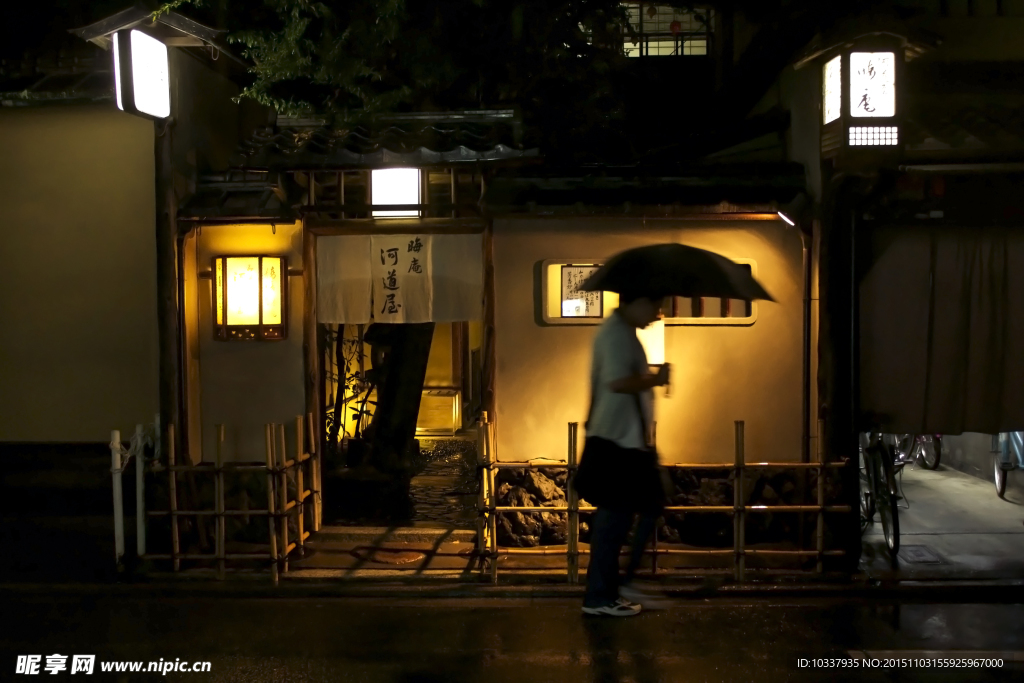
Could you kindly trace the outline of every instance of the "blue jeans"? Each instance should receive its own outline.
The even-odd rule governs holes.
[[[598,607],[615,602],[619,596],[619,555],[634,520],[634,513],[620,512],[599,507],[591,520],[590,553],[584,607]],[[657,517],[652,515],[641,515],[633,539],[626,574],[626,583],[631,581],[641,561],[648,540],[653,532]]]

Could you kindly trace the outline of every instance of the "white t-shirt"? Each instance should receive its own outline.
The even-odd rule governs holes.
[[[636,329],[627,323],[617,309],[600,327],[594,339],[591,381],[593,401],[587,429],[587,436],[597,436],[614,442],[624,449],[647,449],[636,401],[633,394],[613,392],[609,387],[610,383],[631,375],[648,373],[649,369],[645,352],[636,334]],[[649,430],[653,420],[653,390],[648,389],[638,394]]]

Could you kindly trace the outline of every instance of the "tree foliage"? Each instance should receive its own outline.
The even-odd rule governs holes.
[[[166,7],[181,7],[190,15],[229,30],[228,37],[253,64],[253,81],[242,94],[287,114],[316,112],[346,126],[381,112],[519,107],[529,130],[545,130],[554,135],[573,137],[583,131],[607,127],[622,116],[623,106],[613,92],[625,66],[620,34],[627,22],[618,0],[328,0],[262,0],[258,3],[227,0],[175,0]]]

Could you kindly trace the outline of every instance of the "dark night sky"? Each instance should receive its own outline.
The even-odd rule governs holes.
[[[53,49],[72,44],[78,39],[68,34],[67,29],[78,28],[133,5],[133,0],[17,0],[5,3],[0,24],[0,58],[18,58],[27,50],[41,47]]]

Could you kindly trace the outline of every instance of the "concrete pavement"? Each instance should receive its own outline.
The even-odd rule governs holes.
[[[3,593],[6,614],[18,616],[0,638],[0,679],[31,680],[14,674],[18,654],[95,654],[98,661],[210,661],[210,673],[169,674],[166,680],[239,681],[488,682],[663,681],[990,681],[1019,680],[1024,673],[1024,606],[1017,604],[904,604],[888,601],[799,599],[673,600],[669,608],[626,619],[585,618],[579,613],[579,599],[335,599],[135,598]],[[938,659],[1002,659],[1002,667],[935,668]],[[101,680],[156,680],[160,674],[96,675]],[[800,667],[801,660],[827,659],[828,668]]]

